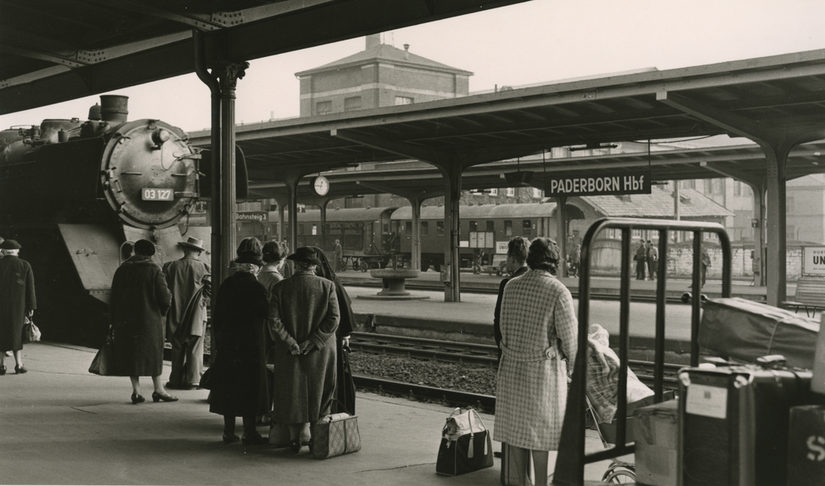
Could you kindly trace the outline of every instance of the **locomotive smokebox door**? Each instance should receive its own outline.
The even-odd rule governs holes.
[[[198,174],[195,162],[196,155],[190,150],[182,131],[163,122],[151,120],[139,120],[121,125],[109,139],[102,158],[101,177],[105,196],[111,207],[124,222],[138,228],[163,228],[175,225],[188,211],[190,206],[198,196],[197,191]]]

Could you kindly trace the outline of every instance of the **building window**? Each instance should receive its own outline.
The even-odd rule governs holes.
[[[409,105],[414,103],[414,99],[412,97],[402,96],[396,96],[395,99],[395,105]]]
[[[444,222],[442,221],[437,221],[436,224],[436,229],[437,235],[442,236],[445,234],[445,229]]]
[[[412,232],[412,222],[410,221],[406,221],[404,227],[404,229],[407,234],[411,234]]]
[[[532,197],[535,198],[542,198],[543,196],[543,191],[540,189],[536,188],[532,188]]]
[[[361,109],[362,105],[362,98],[359,96],[355,97],[351,97],[345,98],[344,103],[344,111],[351,111]]]
[[[498,196],[498,190],[497,188],[487,189],[489,195],[492,196]]]
[[[736,180],[738,181],[734,181],[734,195],[737,196],[742,196],[742,185],[741,181]]]
[[[507,197],[515,197],[515,188],[509,187],[507,188],[505,193]]]
[[[512,221],[510,220],[505,220],[504,222],[505,236],[509,238],[510,236],[511,238],[513,234],[512,229]]]
[[[713,179],[712,182],[713,192],[711,193],[719,195],[724,194],[724,180],[722,179]]]
[[[424,236],[428,235],[429,234],[428,227],[428,222],[426,221],[422,221],[421,223],[420,221],[421,229],[421,235]]]
[[[322,115],[326,114],[331,113],[332,109],[332,101],[322,101],[316,103],[316,115]]]

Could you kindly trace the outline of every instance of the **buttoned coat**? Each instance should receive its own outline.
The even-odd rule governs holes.
[[[17,256],[7,255],[0,259],[0,353],[8,350],[17,351],[22,349],[22,331],[27,311],[36,309],[36,300],[33,274],[30,264]]]
[[[165,316],[170,307],[172,297],[161,269],[150,257],[134,255],[118,267],[113,278],[111,290],[110,305],[111,320],[114,332],[114,350],[117,364],[118,376],[159,376],[162,371]]]
[[[574,363],[577,346],[577,322],[572,297],[567,287],[547,271],[534,269],[512,279],[505,286],[501,309],[502,356],[497,376],[494,439],[513,446],[535,450],[557,450],[564,416],[567,393],[568,363]]]
[[[276,340],[274,370],[275,374],[273,391],[275,422],[285,424],[314,422],[330,412],[336,385],[336,343],[335,334],[340,320],[339,307],[334,283],[307,271],[298,271],[291,277],[280,282],[273,287],[270,299],[270,315]],[[289,349],[292,343],[312,342],[316,349],[304,355],[292,356]]]
[[[174,335],[179,333],[183,336],[203,336],[206,318],[206,299],[200,294],[193,300],[197,291],[203,287],[204,278],[210,274],[209,266],[194,256],[185,256],[180,259],[167,263],[164,268],[167,284],[172,293],[172,302],[170,310],[167,316],[167,331],[169,335]]]

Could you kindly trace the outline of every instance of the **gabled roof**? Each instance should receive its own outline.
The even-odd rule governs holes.
[[[296,76],[305,76],[321,72],[379,62],[386,62],[398,65],[405,65],[432,70],[466,75],[471,76],[472,72],[452,67],[412,53],[406,50],[402,50],[388,44],[378,44],[365,50],[321,66],[296,73]]]
[[[674,218],[674,201],[672,192],[658,187],[652,187],[652,194],[639,194],[620,196],[607,195],[603,196],[587,196],[576,198],[588,204],[595,210],[604,216],[617,217]],[[697,191],[692,189],[680,189],[680,216],[685,218],[696,219],[707,217],[723,217],[734,216],[733,212]],[[576,204],[572,198],[570,202]]]

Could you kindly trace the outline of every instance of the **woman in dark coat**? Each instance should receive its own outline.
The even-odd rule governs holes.
[[[26,316],[31,317],[36,306],[34,279],[30,264],[17,256],[21,247],[16,241],[11,239],[1,242],[0,249],[5,256],[0,259],[0,375],[7,373],[4,363],[5,351],[13,351],[15,362],[15,373],[22,374],[28,371],[23,367],[22,354],[22,331]]]
[[[161,268],[151,259],[155,252],[155,245],[149,240],[138,240],[134,247],[135,255],[126,260],[116,271],[112,282],[110,302],[116,376],[130,376],[132,387],[131,401],[135,404],[143,402],[144,398],[140,393],[139,376],[151,376],[154,388],[152,395],[153,402],[178,400],[167,393],[160,378],[163,367],[163,352],[165,316],[171,306],[171,295]]]
[[[230,443],[240,439],[235,434],[235,417],[242,416],[244,430],[243,443],[248,444],[262,444],[268,442],[256,431],[256,417],[269,411],[266,365],[266,345],[265,336],[268,313],[266,289],[255,278],[262,264],[259,244],[256,250],[248,251],[238,250],[238,257],[233,263],[234,273],[224,280],[218,291],[213,318],[215,345],[217,349],[216,359],[211,367],[214,381],[209,397],[210,411],[224,416],[223,442]]]
[[[348,354],[350,350],[349,346],[350,336],[353,330],[354,316],[351,307],[351,300],[341,282],[337,277],[324,252],[317,247],[313,247],[321,263],[316,269],[316,274],[333,282],[335,287],[340,316],[339,326],[336,330],[336,346],[337,360],[336,365],[337,371],[335,400],[332,406],[332,413],[344,412],[355,415],[355,386],[350,367]]]

